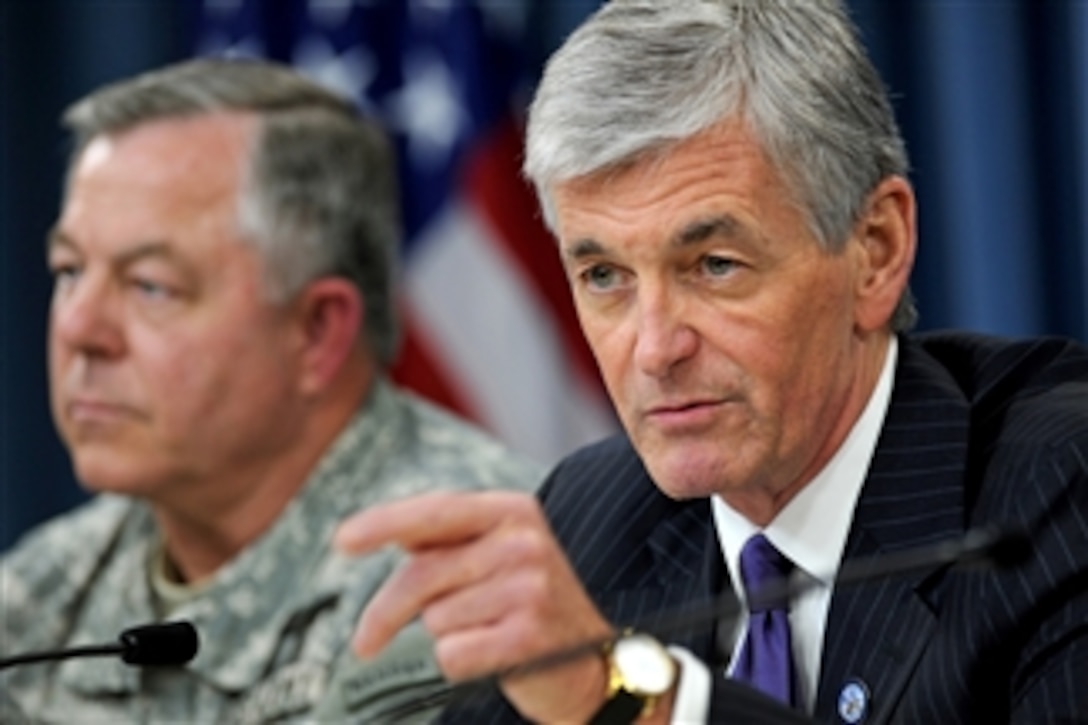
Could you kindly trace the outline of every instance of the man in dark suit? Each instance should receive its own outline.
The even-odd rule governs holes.
[[[587,642],[608,641],[599,653],[499,680],[506,703],[483,704],[472,717],[548,721],[719,721],[741,712],[743,722],[803,714],[846,722],[1038,722],[1088,720],[1088,349],[1067,340],[1006,341],[965,334],[911,337],[915,314],[907,283],[915,253],[915,203],[905,151],[884,90],[840,3],[730,0],[613,0],[570,37],[550,62],[531,109],[526,166],[560,246],[576,306],[626,434],[576,453],[558,466],[536,500],[504,495],[426,497],[367,511],[340,528],[339,545],[361,553],[392,541],[414,555],[373,601],[356,632],[355,650],[368,657],[416,615],[433,635],[438,663],[451,680],[477,677]],[[836,583],[846,561],[880,561],[990,526],[1017,527],[1031,537],[1030,553],[1006,567],[963,568],[943,562],[859,584]],[[631,624],[659,633],[666,613],[734,590],[751,613],[669,634],[666,643],[625,633]],[[765,602],[749,578],[758,568],[797,583],[789,603]],[[768,694],[751,697],[723,674]]]

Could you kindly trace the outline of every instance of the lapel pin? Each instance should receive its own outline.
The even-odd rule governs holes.
[[[845,682],[838,697],[837,710],[842,721],[850,725],[855,725],[863,721],[868,714],[870,697],[869,689],[863,681],[857,678],[851,678]]]

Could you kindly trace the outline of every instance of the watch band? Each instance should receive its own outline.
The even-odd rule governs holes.
[[[637,719],[643,710],[644,704],[643,700],[629,692],[621,689],[614,694],[593,716],[590,721],[590,725],[629,725]]]

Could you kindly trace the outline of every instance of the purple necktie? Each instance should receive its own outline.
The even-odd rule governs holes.
[[[789,600],[761,601],[760,590],[769,585],[775,587],[784,586],[794,565],[761,534],[757,534],[747,541],[741,553],[740,564],[749,610],[749,622],[748,631],[734,668],[733,677],[795,708],[798,702],[792,655],[791,637],[788,616]]]

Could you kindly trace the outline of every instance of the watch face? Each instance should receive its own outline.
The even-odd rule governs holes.
[[[675,679],[676,665],[667,651],[658,641],[647,635],[641,634],[634,634],[620,638],[614,645],[612,657],[617,668],[621,673],[627,690],[635,693],[647,695],[662,695],[670,689]]]

